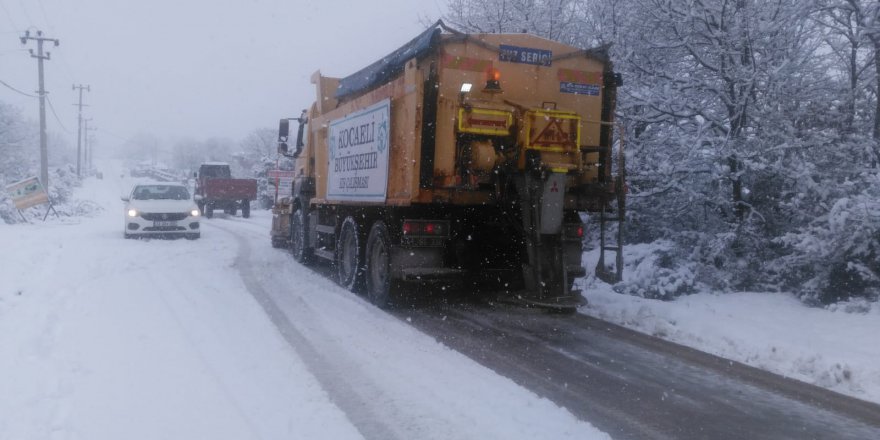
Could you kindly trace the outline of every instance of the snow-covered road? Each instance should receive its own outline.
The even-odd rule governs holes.
[[[480,439],[611,438],[583,420],[589,420],[619,438],[702,438],[711,431],[716,439],[761,433],[770,438],[800,438],[800,434],[834,433],[841,438],[875,438],[880,426],[875,405],[835,397],[828,393],[639,335],[584,317],[548,317],[538,312],[478,304],[385,312],[331,282],[324,267],[304,268],[268,242],[269,212],[256,210],[250,219],[221,215],[204,221],[201,240],[125,240],[122,236],[122,195],[134,183],[106,164],[106,180],[87,179],[75,196],[104,209],[89,217],[53,219],[44,223],[0,227],[0,440],[63,439],[321,439]],[[667,303],[617,295],[606,286],[590,284],[583,312],[732,359],[876,402],[878,393],[877,309],[856,315],[805,307],[783,294],[696,295]]]
[[[105,167],[106,180],[87,180],[76,197],[96,202],[105,209],[90,218],[53,220],[44,224],[0,226],[0,373],[0,439],[259,439],[326,438],[338,439],[609,438],[567,411],[483,367],[349,293],[313,271],[295,265],[284,252],[268,246],[268,213],[258,211],[252,219],[223,217],[205,220],[202,240],[123,240],[121,195],[131,182]]]

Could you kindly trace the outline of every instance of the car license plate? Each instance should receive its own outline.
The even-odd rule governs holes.
[[[172,227],[177,226],[177,222],[175,221],[155,221],[154,224],[155,227]]]

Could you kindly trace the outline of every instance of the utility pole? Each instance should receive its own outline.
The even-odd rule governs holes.
[[[89,152],[89,161],[90,167],[94,168],[93,162],[95,145],[97,144],[96,135],[92,134],[93,135],[89,135],[89,146],[88,144]],[[90,130],[94,131],[97,131],[97,127],[95,127]]]
[[[77,151],[77,177],[81,177],[81,162],[82,150],[81,146],[82,142],[82,130],[83,126],[82,109],[84,105],[82,101],[84,89],[90,92],[90,85],[72,85],[72,90],[79,89],[79,101],[77,105],[79,110],[78,115],[78,128]]]
[[[84,125],[85,125],[84,129],[85,133],[83,136],[83,152],[84,156],[83,161],[86,165],[87,169],[89,167],[89,163],[91,155],[89,151],[88,140],[88,133],[89,129],[88,126],[88,122],[91,118],[87,119],[82,119]]]
[[[98,127],[89,127],[88,123],[93,119],[89,118],[87,119],[83,119],[85,127],[84,128],[84,150],[87,155],[87,165],[90,169],[93,162],[93,157],[94,153],[93,148],[93,141],[90,141],[89,132],[92,131],[96,131]]]
[[[33,40],[37,42],[37,55],[31,48],[29,51],[32,58],[37,58],[38,62],[39,88],[38,92],[39,96],[40,124],[40,145],[41,167],[41,181],[45,189],[48,191],[49,184],[48,179],[48,157],[45,108],[45,98],[46,92],[44,86],[44,73],[43,60],[50,60],[50,52],[43,52],[43,43],[47,41],[53,42],[57,48],[60,40],[44,37],[42,31],[36,30],[36,36],[31,36],[29,31],[25,31],[25,35],[19,38],[24,46],[29,40]]]

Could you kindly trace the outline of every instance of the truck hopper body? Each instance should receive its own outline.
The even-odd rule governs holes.
[[[280,150],[296,158],[289,233],[293,256],[302,262],[318,256],[335,262],[340,283],[353,290],[363,289],[378,305],[387,305],[407,283],[456,280],[491,286],[529,303],[571,310],[582,301],[579,292],[572,290],[573,279],[586,273],[581,263],[583,226],[579,213],[611,210],[616,199],[622,211],[621,179],[611,175],[615,96],[619,81],[603,49],[583,50],[527,34],[462,34],[439,23],[403,47],[349,77],[339,79],[313,74],[317,99],[299,120],[295,152],[288,148],[286,126],[280,134]]]

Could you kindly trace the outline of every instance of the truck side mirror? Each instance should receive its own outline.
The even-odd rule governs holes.
[[[622,74],[618,73],[611,72],[610,74],[605,74],[604,77],[605,87],[622,87],[624,84]]]
[[[278,153],[287,156],[289,148],[288,147],[287,142],[289,134],[289,119],[281,119],[279,123],[278,145],[277,148]]]
[[[296,150],[293,156],[298,157],[302,151],[302,149],[304,146],[303,136],[304,134],[304,129],[306,125],[308,120],[304,115],[297,119],[299,123],[296,142]]]

